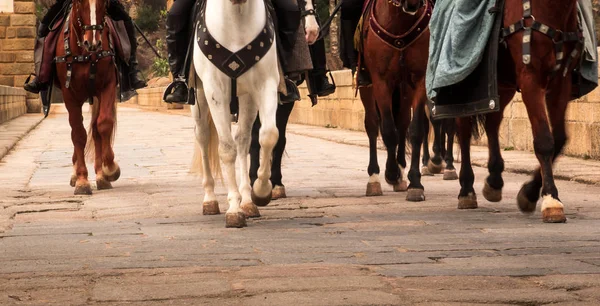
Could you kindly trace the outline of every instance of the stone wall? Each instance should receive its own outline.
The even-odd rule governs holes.
[[[22,115],[27,112],[26,97],[26,93],[23,89],[5,86],[0,85],[0,124]]]
[[[351,75],[349,70],[332,72],[337,86],[336,93],[327,97],[319,98],[319,104],[313,108],[307,96],[307,91],[305,87],[300,88],[303,100],[297,103],[290,119],[291,123],[333,127],[353,130],[364,131],[364,111],[360,98],[354,98]],[[600,87],[587,96],[570,103],[567,112],[567,129],[569,140],[564,152],[569,155],[589,158],[600,159]],[[530,123],[521,97],[518,93],[512,103],[505,109],[503,122],[501,126],[500,137],[501,146],[507,150],[533,150],[533,140]],[[482,145],[487,144],[484,137],[475,143]]]
[[[35,40],[36,25],[35,6],[33,0],[14,0],[12,13],[0,13],[0,85],[19,87],[21,88],[27,76],[34,71],[34,61],[33,52]],[[26,103],[28,112],[40,112],[41,106],[37,95],[27,94]]]

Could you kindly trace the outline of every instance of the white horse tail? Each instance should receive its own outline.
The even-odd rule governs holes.
[[[208,123],[207,123],[209,131],[208,156],[208,163],[213,177],[221,180],[223,179],[219,153],[219,138],[216,127],[212,118],[209,107],[206,107],[206,116]],[[198,137],[195,136],[195,142],[191,168],[190,172],[199,174],[203,174],[203,157]],[[191,82],[190,86],[197,88],[197,90],[201,90],[201,82],[195,75],[195,70],[192,63],[191,71],[194,71],[194,76],[190,78]],[[192,106],[199,108],[200,101],[196,100],[196,105]],[[197,125],[195,129],[199,129]]]

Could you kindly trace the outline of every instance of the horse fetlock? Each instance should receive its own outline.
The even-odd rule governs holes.
[[[564,213],[564,206],[559,200],[554,198],[550,195],[544,195],[543,198],[541,208],[543,222],[548,223],[566,223],[567,219]]]

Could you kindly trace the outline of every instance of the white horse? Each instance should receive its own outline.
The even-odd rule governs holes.
[[[246,217],[256,217],[260,216],[257,206],[267,205],[271,199],[272,186],[270,182],[272,151],[278,140],[278,131],[275,124],[278,101],[278,86],[280,79],[275,41],[266,54],[247,71],[237,79],[237,94],[239,98],[239,115],[236,134],[232,136],[230,108],[232,79],[214,65],[198,46],[198,29],[196,29],[193,53],[193,65],[200,82],[196,82],[197,86],[196,105],[192,107],[192,115],[196,122],[195,133],[197,142],[195,158],[195,166],[202,169],[204,191],[203,214],[220,214],[214,187],[213,174],[221,175],[219,156],[224,165],[229,207],[226,213],[226,227],[246,227]],[[247,46],[264,29],[267,16],[264,0],[207,0],[204,18],[206,28],[220,45],[233,53]],[[252,189],[250,185],[248,159],[252,126],[258,113],[260,117],[261,125],[259,137],[261,148],[261,162],[258,172],[258,177]],[[305,18],[306,39],[310,43],[314,43],[319,30],[315,17],[308,14]],[[237,185],[235,163],[237,159],[240,175],[239,190]],[[312,1],[308,0],[305,10],[313,9]]]

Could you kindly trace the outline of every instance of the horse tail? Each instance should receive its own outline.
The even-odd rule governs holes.
[[[206,110],[207,112],[206,117],[208,121],[208,125],[209,141],[207,155],[209,165],[213,178],[223,180],[219,154],[219,140],[218,133],[210,112],[210,110],[207,106]],[[195,137],[194,146],[194,150],[190,172],[193,173],[203,173],[203,157],[198,137]],[[189,79],[191,80],[190,86],[194,87],[198,90],[201,90],[201,82],[195,75]],[[197,98],[195,105],[199,110],[193,116],[201,116],[199,109],[199,102]],[[199,128],[197,124],[195,128],[195,133],[202,132],[197,130]],[[201,120],[201,118],[193,118],[196,120]],[[190,70],[195,71],[193,66]]]
[[[85,149],[84,151],[85,159],[92,163],[95,159],[95,148],[96,144],[94,143],[94,139],[93,135],[94,129],[98,129],[96,123],[98,118],[99,112],[99,105],[98,100],[95,96],[93,99],[94,104],[90,105],[90,111],[91,117],[89,126],[87,130],[87,139]],[[102,144],[97,144],[100,145]]]
[[[222,179],[222,171],[220,163],[219,150],[219,139],[217,131],[211,115],[209,110],[207,115],[209,130],[209,140],[207,156],[209,163],[210,170],[214,178]],[[196,137],[195,142],[194,151],[192,160],[191,173],[203,173],[203,157],[200,145]]]

